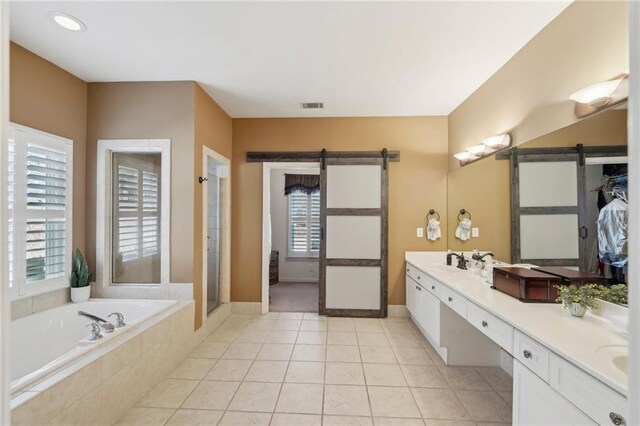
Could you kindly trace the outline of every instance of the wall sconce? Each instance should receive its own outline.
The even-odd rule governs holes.
[[[569,98],[575,102],[574,112],[577,118],[583,118],[626,101],[628,97],[628,75],[625,74],[616,79],[595,84],[579,90],[572,94]]]
[[[467,164],[492,154],[498,151],[508,147],[511,145],[511,136],[508,132],[504,134],[492,136],[484,139],[481,144],[470,147],[468,150],[457,153],[453,155],[463,166]]]

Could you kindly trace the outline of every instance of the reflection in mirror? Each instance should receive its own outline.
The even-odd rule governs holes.
[[[582,273],[593,282],[604,283],[608,286],[626,282],[627,256],[626,238],[627,226],[626,156],[627,134],[627,111],[624,105],[589,117],[571,125],[518,146],[496,157],[490,157],[450,172],[448,177],[449,223],[456,223],[459,210],[463,205],[474,212],[473,228],[479,228],[479,237],[461,241],[452,232],[448,239],[450,249],[470,251],[474,249],[494,251],[498,260],[516,264],[529,264],[550,270],[558,267],[569,268]],[[619,304],[626,301],[614,290],[611,299]]]
[[[113,163],[112,242],[112,283],[159,283],[161,267],[160,248],[160,229],[161,207],[160,197],[161,163],[161,153],[144,154],[134,153],[114,152],[112,159]]]

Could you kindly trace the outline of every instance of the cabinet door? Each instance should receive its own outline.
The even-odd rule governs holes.
[[[420,293],[421,309],[420,323],[422,327],[428,335],[428,336],[434,343],[438,344],[440,336],[440,301],[438,298],[428,291],[423,289]]]
[[[518,425],[544,426],[571,425],[580,426],[597,424],[529,370],[517,361],[514,362],[513,424]]]
[[[406,277],[406,306],[415,322],[419,322],[420,314],[420,295],[418,290],[419,286],[408,274]]]

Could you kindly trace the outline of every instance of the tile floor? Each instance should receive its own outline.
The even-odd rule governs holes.
[[[446,367],[409,319],[400,318],[372,319],[329,318],[307,313],[272,313],[266,316],[233,314],[222,324],[173,371],[120,420],[120,425],[349,425],[482,425],[511,424],[512,379],[498,367]]]

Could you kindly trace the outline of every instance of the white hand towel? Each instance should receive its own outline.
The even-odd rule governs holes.
[[[456,238],[461,239],[459,240],[465,241],[469,239],[470,238],[471,230],[471,220],[469,219],[462,219],[464,220],[460,221],[455,233]]]
[[[441,238],[441,233],[440,222],[435,219],[429,219],[427,225],[427,239],[433,241],[437,240],[437,239]]]

